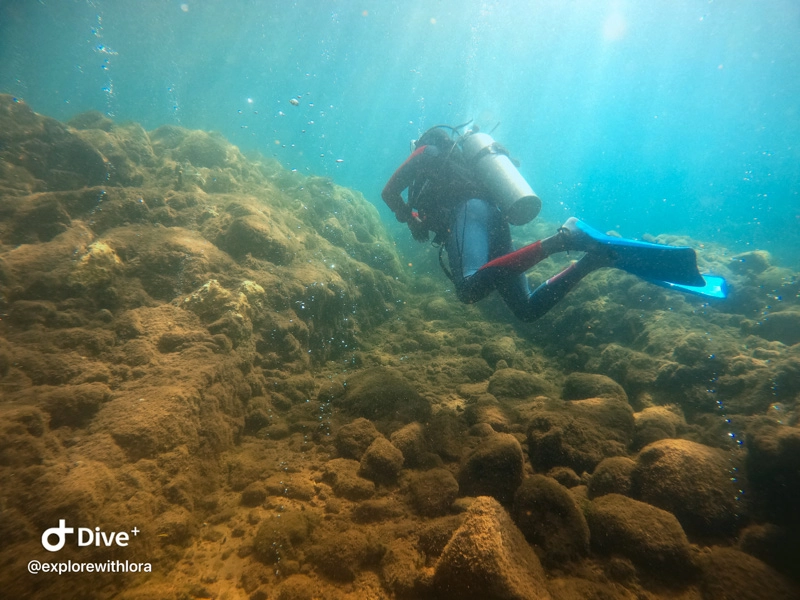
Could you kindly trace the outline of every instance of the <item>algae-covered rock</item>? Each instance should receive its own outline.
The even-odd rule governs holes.
[[[465,458],[459,474],[459,485],[461,494],[471,496],[492,496],[505,505],[510,503],[517,488],[522,481],[524,459],[520,444],[513,435],[501,433],[493,433],[482,439],[480,444]]]
[[[374,440],[381,435],[372,422],[364,418],[358,418],[352,422],[344,425],[338,430],[334,439],[334,444],[341,457],[360,460],[366,450]]]
[[[643,568],[658,576],[671,578],[675,581],[688,582],[694,569],[689,542],[677,519],[670,513],[645,503],[617,494],[607,494],[592,501],[587,508],[586,517],[590,529],[593,548],[602,553],[617,553],[627,557]]]
[[[298,554],[297,548],[305,542],[312,530],[312,524],[307,515],[299,511],[293,511],[274,515],[266,519],[260,524],[253,541],[253,550],[256,557],[267,564],[275,564],[280,561],[295,558]]]
[[[636,466],[636,462],[627,457],[619,456],[604,459],[596,467],[589,481],[587,492],[590,499],[607,494],[614,493],[629,496],[631,488],[631,475]]]
[[[525,479],[515,493],[512,512],[514,521],[529,542],[540,547],[543,552],[544,565],[563,566],[565,562],[587,555],[589,548],[589,530],[584,516],[573,497],[567,489],[552,478],[540,475],[534,475]]]
[[[424,460],[427,453],[427,444],[424,429],[420,423],[416,422],[412,422],[391,434],[390,439],[393,445],[401,451],[404,457],[405,465],[412,467],[420,465]]]
[[[549,600],[544,573],[538,558],[503,508],[493,498],[480,497],[470,506],[463,523],[455,532],[445,547],[436,565],[433,578],[433,586],[439,596],[479,600],[490,598],[498,600]]]
[[[360,475],[377,483],[389,484],[396,481],[398,474],[403,466],[404,458],[402,452],[398,449],[388,440],[382,436],[374,439],[361,458],[359,471]]]
[[[774,522],[796,526],[800,523],[796,499],[800,496],[800,428],[770,423],[761,423],[754,426],[747,436],[748,453],[746,462],[748,477],[753,489],[754,498],[759,510]]]
[[[442,468],[435,468],[412,475],[409,485],[409,491],[412,505],[417,513],[423,516],[430,517],[446,515],[459,493],[459,485],[455,478],[449,470]]]
[[[627,403],[628,399],[624,389],[614,380],[604,375],[587,373],[570,373],[566,379],[562,390],[561,397],[564,400],[578,400],[608,396],[617,398]]]
[[[335,400],[334,404],[340,407],[349,414],[375,420],[388,419],[407,423],[414,421],[426,421],[431,413],[430,405],[401,374],[394,370],[382,366],[361,371],[347,378],[345,395]]]
[[[678,432],[686,428],[686,422],[679,408],[671,406],[656,406],[646,408],[642,411],[634,414],[635,422],[635,429],[633,443],[634,448],[640,449],[649,444],[658,440],[676,437]]]
[[[481,356],[490,367],[495,367],[500,360],[505,361],[507,365],[512,365],[514,357],[516,353],[516,345],[513,338],[505,336],[497,339],[490,340],[484,344],[481,350]]]
[[[737,501],[737,491],[731,480],[729,459],[719,450],[686,440],[678,439],[665,439],[646,446],[637,457],[635,469],[631,472],[631,489],[633,497],[673,513],[688,532],[711,535],[728,534],[732,532],[739,518],[739,512],[742,508]]]
[[[608,457],[624,455],[631,440],[633,429],[633,411],[629,405],[616,398],[608,397],[571,401],[549,407],[560,409],[535,412],[527,432],[527,437],[530,459],[535,468],[545,470],[558,466],[571,467],[576,473],[591,472],[600,461]]]
[[[497,371],[489,380],[488,392],[499,398],[524,399],[532,396],[543,395],[553,397],[555,393],[554,386],[541,376],[514,369],[506,368]]]
[[[413,597],[418,594],[425,585],[424,558],[411,541],[403,537],[389,542],[380,564],[380,574],[385,586],[398,597]]]
[[[733,597],[739,600],[758,600],[766,598],[778,600],[789,600],[800,596],[800,588],[770,567],[754,557],[732,548],[712,547],[699,554],[697,561],[701,571],[700,586],[705,600],[726,600]]]
[[[308,550],[308,559],[313,564],[326,576],[336,581],[347,582],[354,580],[364,564],[372,557],[377,558],[376,554],[378,550],[365,534],[355,528],[340,532],[329,532]]]
[[[335,494],[344,498],[355,501],[362,500],[372,497],[375,492],[375,483],[358,475],[360,465],[358,461],[342,458],[328,461],[324,466],[323,480],[330,484]]]
[[[758,326],[752,329],[752,332],[768,340],[779,341],[787,345],[792,345],[800,343],[800,309],[789,309],[777,312],[772,312],[760,320]]]

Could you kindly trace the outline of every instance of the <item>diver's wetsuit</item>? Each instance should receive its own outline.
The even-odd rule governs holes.
[[[593,270],[608,263],[599,255],[589,254],[531,291],[524,271],[554,253],[569,250],[569,236],[561,233],[518,250],[513,249],[509,225],[495,205],[485,199],[490,197],[488,191],[473,180],[466,168],[445,157],[442,150],[432,145],[424,145],[417,148],[395,172],[385,186],[381,196],[399,221],[408,224],[416,240],[428,240],[428,229],[436,234],[435,242],[444,243],[458,299],[466,303],[474,303],[496,289],[518,319],[531,322],[547,312],[581,279]],[[409,203],[404,202],[401,192],[409,188]]]

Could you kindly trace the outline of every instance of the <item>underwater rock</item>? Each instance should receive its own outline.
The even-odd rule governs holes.
[[[565,562],[587,555],[589,550],[589,530],[584,516],[573,497],[567,489],[552,478],[541,475],[534,475],[525,479],[515,493],[511,514],[514,521],[527,540],[541,548],[544,555],[542,559],[545,565],[563,567]]]
[[[748,456],[746,460],[747,472],[758,511],[766,515],[769,520],[794,527],[800,526],[800,514],[798,514],[797,500],[800,496],[800,427],[761,422],[754,425],[747,435]]]
[[[425,559],[419,552],[411,541],[405,538],[399,538],[388,543],[385,553],[381,559],[380,572],[384,586],[398,598],[412,598],[419,595],[420,589],[425,583]]]
[[[614,380],[604,375],[588,373],[570,373],[565,380],[561,395],[562,400],[578,400],[603,397],[614,397],[626,403],[628,402],[628,397],[624,389]]]
[[[503,508],[492,497],[479,497],[471,505],[462,524],[455,532],[445,547],[435,567],[433,578],[433,587],[439,596],[475,600],[549,600],[544,573],[538,558]]]
[[[334,439],[334,444],[339,454],[343,458],[348,458],[360,461],[365,451],[376,438],[381,437],[381,435],[375,427],[372,422],[364,418],[358,418],[352,422],[344,425],[338,430]]]
[[[467,404],[464,415],[467,423],[471,426],[480,423],[489,424],[495,432],[508,432],[511,425],[511,421],[496,398],[490,394],[483,394]]]
[[[701,535],[727,535],[733,531],[743,508],[737,502],[737,491],[730,479],[731,463],[721,451],[688,440],[678,439],[667,439],[652,443],[644,448],[636,458],[636,467],[631,474],[631,490],[633,497],[673,513],[688,532]]]
[[[249,215],[234,219],[229,225],[218,241],[218,246],[238,260],[242,260],[245,256],[249,255],[266,260],[276,265],[287,265],[293,258],[295,251],[287,236],[273,223],[263,216],[259,215]]]
[[[521,446],[513,434],[493,433],[482,439],[478,446],[467,456],[462,465],[458,476],[460,493],[467,496],[492,496],[503,504],[508,504],[512,501],[515,491],[522,481],[524,460]]]
[[[461,372],[472,382],[484,381],[490,378],[493,372],[493,370],[483,358],[471,358],[464,359],[461,365]]]
[[[395,482],[404,462],[403,453],[384,437],[380,436],[374,439],[363,455],[360,462],[359,475],[377,483],[388,484]]]
[[[99,410],[102,404],[111,399],[111,391],[107,385],[95,382],[78,385],[55,388],[47,391],[41,390],[42,409],[50,414],[49,428],[53,429],[64,426],[73,427],[85,427]]]
[[[545,410],[534,413],[528,429],[527,436],[530,460],[535,469],[545,471],[557,466],[571,467],[576,473],[591,472],[600,461],[608,457],[625,455],[632,436],[633,426],[633,411],[628,404],[614,398],[596,398],[549,405],[560,410]]]
[[[498,339],[494,339],[490,340],[484,344],[481,350],[481,356],[490,367],[494,368],[501,359],[508,365],[512,365],[517,349],[513,338],[505,336]]]
[[[370,499],[359,502],[354,508],[352,514],[353,521],[357,523],[377,523],[389,521],[401,517],[406,516],[407,512],[402,504],[398,501],[392,498],[385,497],[381,498]]]
[[[298,555],[297,547],[303,544],[308,538],[312,530],[312,524],[307,515],[300,511],[288,511],[268,517],[260,524],[253,540],[253,553],[261,561],[267,564],[274,564],[291,559],[296,559]]]
[[[229,152],[233,152],[233,148],[221,135],[194,130],[196,131],[185,131],[178,144],[172,148],[171,158],[177,162],[186,161],[197,167],[215,168],[225,166],[228,160]],[[178,137],[173,128],[168,130],[164,129],[163,135],[156,136],[157,140],[166,139],[170,135]]]
[[[420,423],[416,422],[412,422],[404,426],[390,435],[390,440],[394,446],[398,448],[403,454],[405,465],[411,467],[419,466],[423,463],[428,452],[424,429]]]
[[[346,392],[344,396],[335,400],[334,404],[347,413],[373,420],[395,420],[405,423],[414,421],[425,422],[431,413],[430,405],[401,374],[394,370],[384,367],[375,367],[358,372],[346,379]]]
[[[592,499],[606,494],[613,493],[629,496],[631,488],[631,474],[636,466],[636,462],[624,456],[605,458],[597,465],[589,481],[587,491],[588,498]]]
[[[662,439],[673,438],[686,427],[686,422],[679,408],[672,406],[656,406],[646,408],[642,411],[634,414],[635,422],[635,428],[633,442],[633,448],[637,450],[651,443]]]
[[[700,586],[704,600],[727,600],[734,597],[738,600],[758,600],[766,598],[777,600],[788,600],[799,597],[800,590],[776,571],[756,558],[733,548],[713,547],[698,553],[697,562],[701,571]]]
[[[595,499],[588,505],[586,516],[591,534],[592,547],[601,553],[608,554],[616,553],[627,557],[639,566],[656,576],[686,583],[690,580],[694,569],[689,542],[678,520],[670,513],[648,504],[617,494],[608,494]]]
[[[496,371],[489,381],[488,392],[498,398],[524,399],[534,396],[542,395],[551,397],[555,397],[553,385],[543,377],[515,369],[507,368]]]
[[[752,327],[751,332],[765,339],[773,341],[778,341],[789,346],[800,343],[800,309],[788,309],[781,311],[771,312],[760,320],[757,327]]]
[[[358,472],[360,467],[359,462],[354,460],[341,458],[331,460],[325,463],[323,470],[323,480],[331,486],[336,495],[353,501],[364,500],[373,496],[375,492],[375,484],[371,481],[359,476]]]
[[[755,557],[796,581],[798,574],[796,570],[796,566],[800,560],[800,541],[792,530],[772,524],[752,524],[742,530],[738,542],[738,549]]]
[[[114,126],[114,122],[109,118],[98,111],[92,110],[81,113],[71,118],[66,124],[73,128],[82,130],[91,129],[99,129],[107,132],[112,130]]]
[[[593,369],[603,373],[621,385],[627,393],[629,398],[636,398],[641,392],[652,388],[664,361],[651,356],[611,342],[601,352]]]
[[[412,474],[409,484],[409,488],[411,503],[417,513],[423,516],[430,517],[442,516],[448,513],[459,492],[459,485],[455,478],[449,470],[442,468],[434,468],[429,470]]]
[[[364,533],[356,529],[349,529],[341,532],[329,532],[317,543],[308,549],[307,558],[313,564],[326,576],[336,581],[345,582],[353,581],[365,562],[372,557],[377,558],[378,549],[368,538]]]
[[[278,600],[313,600],[316,598],[323,597],[320,591],[321,587],[319,583],[307,575],[297,573],[290,575],[277,585],[271,598]],[[255,596],[255,592],[249,597],[253,600],[258,600]],[[263,599],[264,600],[268,597],[265,592]]]
[[[575,471],[568,467],[563,467],[559,466],[551,469],[545,475],[554,479],[563,486],[567,488],[572,488],[576,486],[581,485],[582,481],[581,477],[576,474]]]
[[[754,275],[760,274],[772,265],[772,258],[769,252],[762,250],[754,250],[735,255],[730,259],[729,268],[736,273]]]

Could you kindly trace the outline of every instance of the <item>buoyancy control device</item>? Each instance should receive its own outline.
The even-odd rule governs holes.
[[[459,140],[465,161],[493,197],[489,198],[496,204],[508,222],[513,225],[523,225],[534,219],[541,209],[541,201],[511,161],[507,150],[488,134],[475,129],[464,133]]]

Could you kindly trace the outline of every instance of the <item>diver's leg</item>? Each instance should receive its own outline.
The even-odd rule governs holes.
[[[569,236],[560,228],[555,235],[532,243],[517,250],[512,250],[510,243],[507,251],[483,265],[481,269],[501,269],[508,273],[523,273],[538,263],[555,253],[573,249],[568,247]]]
[[[495,287],[495,274],[490,271],[483,271],[479,269],[491,258],[492,234],[492,225],[496,220],[492,212],[497,209],[484,200],[470,199],[457,207],[450,228],[450,234],[445,243],[449,264],[458,298],[464,303],[473,303],[488,295]]]
[[[511,276],[497,283],[497,288],[516,317],[523,321],[529,322],[540,318],[554,306],[583,278],[594,270],[608,265],[604,256],[590,253],[586,255],[537,287],[534,291],[530,292],[525,275]],[[524,280],[524,284],[519,280]]]

